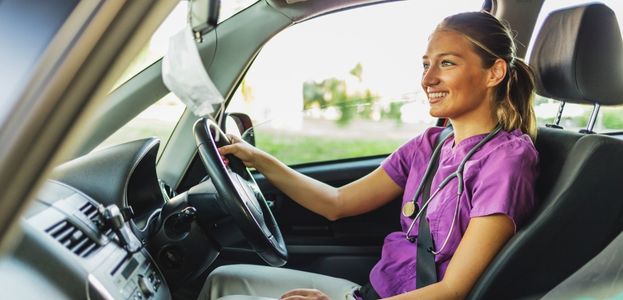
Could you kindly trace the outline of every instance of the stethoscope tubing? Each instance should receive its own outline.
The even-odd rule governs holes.
[[[445,248],[453,229],[455,221],[457,217],[460,203],[460,197],[464,189],[463,171],[468,160],[486,143],[495,137],[495,136],[502,128],[500,124],[498,126],[473,147],[468,152],[463,159],[455,171],[446,177],[424,203],[412,221],[405,234],[406,239],[411,241],[415,240],[410,235],[411,232],[417,220],[421,219],[421,214],[425,211],[430,202],[452,179],[457,178],[457,205],[451,226],[442,246],[436,251],[431,252],[436,255]],[[420,195],[422,191],[425,180],[430,174],[433,168],[433,159],[431,159],[424,174],[412,201],[415,203]],[[444,140],[435,148],[431,157],[435,157],[441,150]]]

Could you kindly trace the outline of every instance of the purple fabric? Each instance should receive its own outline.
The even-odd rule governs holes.
[[[509,216],[518,228],[535,207],[534,191],[534,183],[537,172],[538,154],[530,138],[518,130],[510,132],[501,131],[478,151],[472,157],[466,164],[464,171],[465,188],[460,198],[460,211],[446,246],[435,258],[439,281],[443,278],[448,265],[472,217],[502,214]],[[385,239],[381,258],[370,273],[370,280],[377,293],[382,297],[388,297],[410,291],[415,289],[417,245],[405,240],[405,233],[412,220],[399,214],[402,231],[390,233]],[[411,201],[420,182],[431,157],[435,142],[442,128],[434,127],[399,148],[382,163],[382,167],[393,180],[404,189],[403,202]],[[457,180],[453,179],[430,203],[427,212],[427,218],[437,252],[448,235],[456,207]],[[431,196],[441,181],[456,170],[461,161],[472,147],[487,135],[483,134],[465,139],[453,149],[453,137],[448,138],[441,149],[438,171],[432,181]],[[419,222],[416,222],[411,234],[417,235]],[[422,206],[421,196],[418,200],[418,206]]]

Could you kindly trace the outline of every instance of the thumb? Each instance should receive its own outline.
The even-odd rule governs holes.
[[[218,150],[221,155],[231,154],[235,152],[234,145],[227,145],[225,146],[219,147]]]

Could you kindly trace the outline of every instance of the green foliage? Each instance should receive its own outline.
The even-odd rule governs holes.
[[[609,129],[623,129],[623,119],[621,116],[620,111],[604,111],[602,117],[602,123],[604,128]]]
[[[402,102],[391,102],[390,105],[389,110],[383,112],[383,117],[387,119],[391,119],[396,120],[396,125],[399,126],[402,124],[401,119],[401,108],[404,103]]]
[[[346,81],[335,78],[329,78],[318,82],[308,81],[303,84],[303,105],[305,109],[310,109],[315,107],[322,108],[333,107],[337,108],[340,114],[336,122],[339,126],[347,126],[354,118],[367,119],[372,118],[373,110],[379,99],[371,90],[367,89],[362,92],[349,92]],[[392,103],[389,114],[382,113],[382,117],[394,118],[398,124],[401,122],[399,110],[402,103]],[[363,82],[363,66],[359,62],[350,72],[359,82]]]
[[[580,127],[586,127],[589,121],[591,113],[589,112],[587,112],[583,114],[572,119],[572,123],[573,122],[575,126]]]
[[[350,72],[350,74],[357,78],[360,82],[362,81],[363,67],[361,63],[357,63],[357,64]]]
[[[312,162],[335,160],[348,158],[369,156],[383,154],[387,154],[392,152],[404,143],[404,140],[384,140],[380,143],[378,139],[368,138],[352,138],[348,139],[333,137],[330,138],[318,136],[301,136],[286,134],[271,134],[263,131],[261,134],[256,135],[256,145],[261,149],[271,154],[286,164],[291,165]]]

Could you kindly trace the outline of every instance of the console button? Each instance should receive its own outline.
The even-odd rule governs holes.
[[[155,293],[155,289],[154,287],[149,280],[141,275],[138,280],[138,285],[140,290],[145,297],[148,298],[154,295]]]

